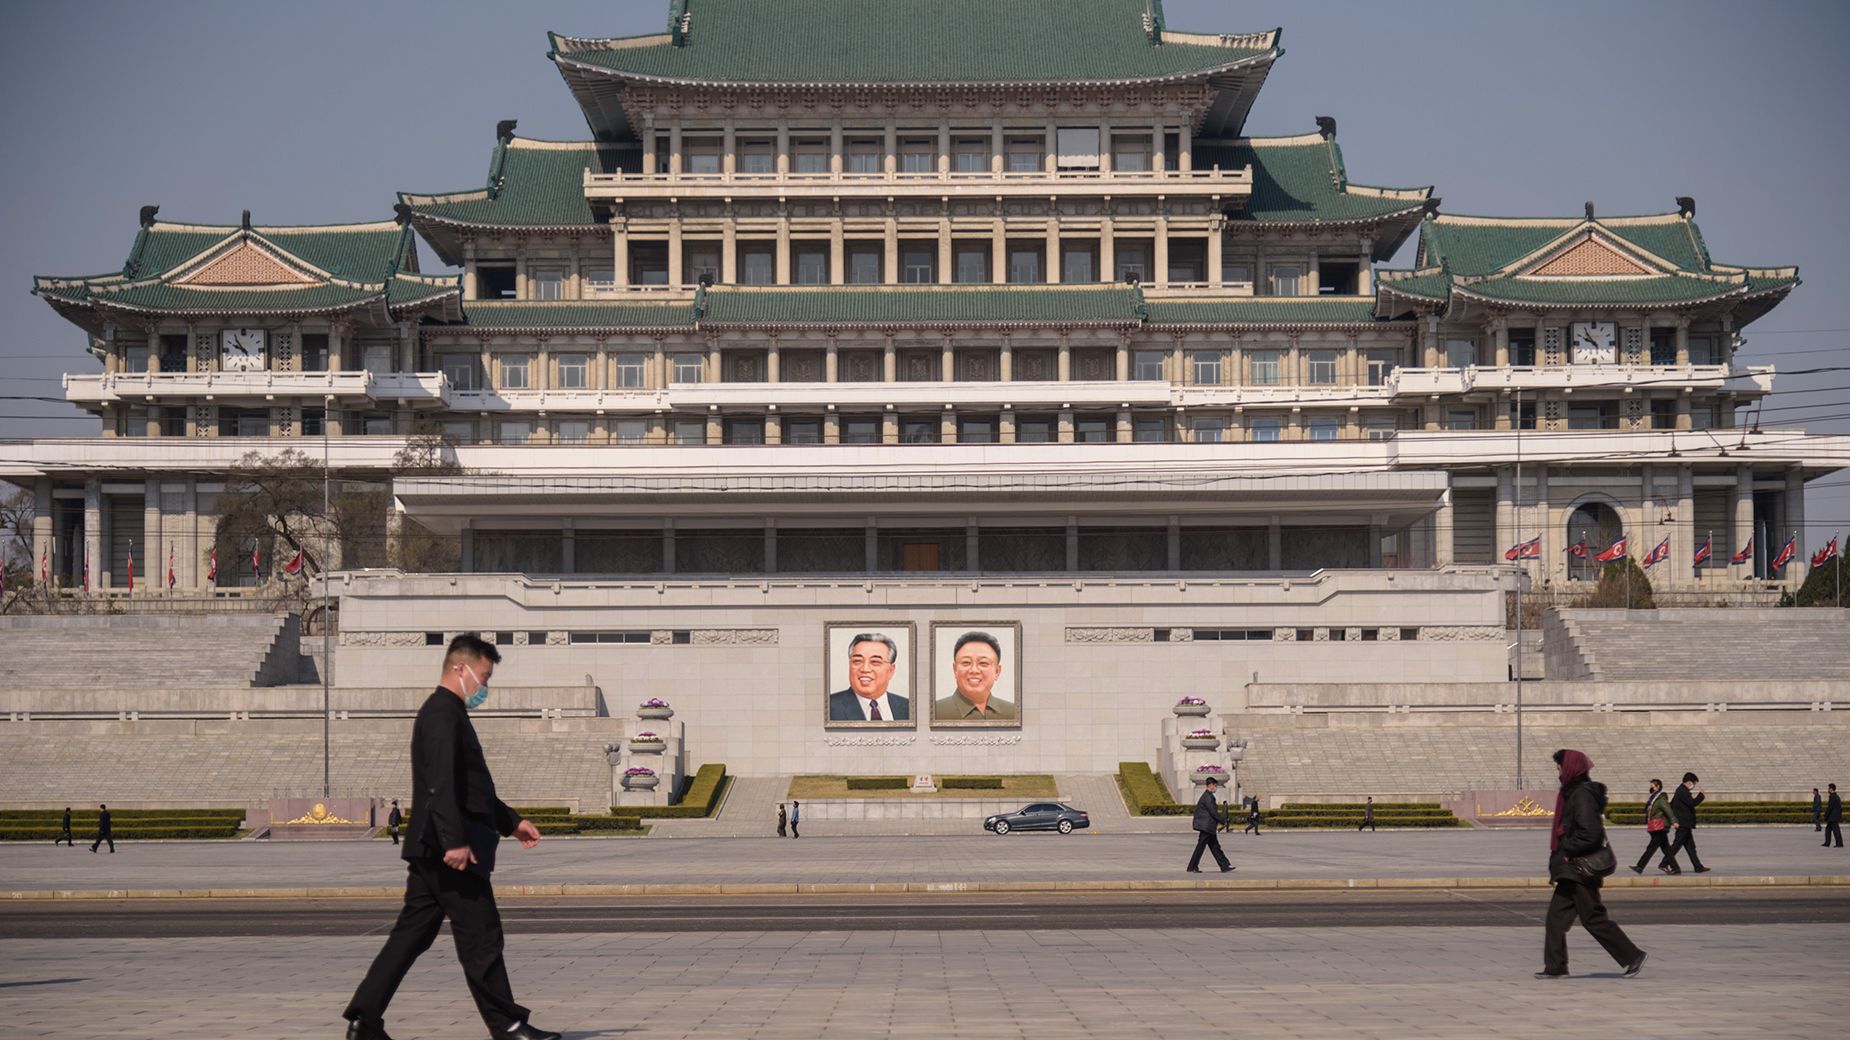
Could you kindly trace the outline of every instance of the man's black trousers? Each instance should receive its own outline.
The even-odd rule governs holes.
[[[1835,821],[1824,824],[1824,845],[1831,845],[1834,837],[1836,847],[1843,847],[1843,839],[1840,824]]]
[[[1616,923],[1611,920],[1601,900],[1598,883],[1585,885],[1569,881],[1557,881],[1545,920],[1544,970],[1554,974],[1568,971],[1566,936],[1576,918],[1618,964],[1628,966],[1642,954]]]
[[[417,958],[432,945],[444,920],[448,918],[470,993],[491,1033],[500,1034],[527,1020],[529,1011],[514,1001],[503,955],[504,935],[490,880],[480,875],[447,867],[439,858],[410,860],[404,905],[388,939],[356,991],[344,1015],[350,1020],[381,1021],[394,993]]]
[[[1654,853],[1661,852],[1665,855],[1665,860],[1660,862],[1668,861],[1670,850],[1668,839],[1668,827],[1664,830],[1649,832],[1649,843],[1636,864],[1636,870],[1641,871],[1647,866]]]
[[[1692,869],[1700,870],[1702,866],[1694,839],[1693,832],[1694,828],[1687,828],[1679,826],[1676,830],[1676,839],[1666,854],[1665,862],[1676,867],[1676,855],[1686,849]]]
[[[1211,851],[1220,868],[1226,869],[1230,864],[1221,847],[1215,832],[1211,829],[1197,831],[1198,837],[1197,845],[1188,865],[1190,871],[1198,870],[1204,850]]]

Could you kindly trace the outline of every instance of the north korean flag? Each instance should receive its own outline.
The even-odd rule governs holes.
[[[1517,544],[1506,550],[1505,559],[1512,561],[1535,559],[1539,559],[1541,555],[1541,539],[1539,535],[1529,541]]]
[[[1693,565],[1700,565],[1705,562],[1709,561],[1712,557],[1712,545],[1713,539],[1711,534],[1698,549],[1694,555],[1693,560]]]
[[[1745,545],[1737,552],[1732,555],[1729,561],[1733,564],[1751,563],[1754,553],[1754,538],[1750,536]]]
[[[1796,535],[1794,534],[1768,565],[1769,569],[1776,571],[1782,569],[1796,557]]]
[[[1583,535],[1583,538],[1569,546],[1565,550],[1567,554],[1584,559],[1588,554],[1588,544],[1586,539]]]
[[[1669,557],[1670,538],[1666,537],[1648,553],[1642,562],[1642,566],[1647,569]]]
[[[1606,563],[1619,561],[1628,558],[1628,536],[1622,536],[1594,558],[1599,562]]]
[[[1813,556],[1811,562],[1811,567],[1815,568],[1820,567],[1838,555],[1838,547],[1837,538],[1833,537],[1830,541]]]

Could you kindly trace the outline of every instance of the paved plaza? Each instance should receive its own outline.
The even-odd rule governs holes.
[[[1537,982],[1542,928],[1536,916],[1502,927],[993,931],[737,932],[512,936],[508,955],[517,996],[535,1010],[536,1021],[575,1040],[890,1038],[1077,1038],[1222,1037],[1541,1038],[1571,1040],[1628,1036],[1839,1038],[1850,1005],[1842,977],[1850,942],[1842,926],[1642,926],[1631,931],[1652,956],[1643,978],[1625,981],[1582,931],[1570,936],[1575,979]],[[371,935],[348,938],[272,938],[0,940],[0,1034],[10,1037],[305,1040],[340,1036],[339,1009],[381,941]],[[446,942],[419,962],[398,994],[388,1024],[397,1040],[459,1040],[484,1036]]]
[[[1179,832],[1145,835],[1094,833],[950,837],[827,837],[734,839],[574,838],[545,840],[533,851],[507,846],[495,876],[503,891],[522,885],[803,884],[1178,881],[1196,876],[1181,872],[1194,845],[1192,833]],[[0,846],[0,892],[9,891],[402,888],[404,869],[389,842],[239,842],[119,843],[116,856],[45,844]],[[1546,830],[1403,832],[1268,832],[1258,837],[1236,833],[1222,835],[1239,880],[1462,878],[1541,878],[1547,854]],[[1810,827],[1707,827],[1698,832],[1709,879],[1850,875],[1850,854],[1820,847]],[[1644,847],[1642,828],[1613,830],[1620,862],[1630,863]],[[1633,880],[1623,868],[1615,880]]]

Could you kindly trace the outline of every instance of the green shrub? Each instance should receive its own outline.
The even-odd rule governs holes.
[[[1365,803],[1284,803],[1277,811],[1296,811],[1301,810],[1322,812],[1347,810],[1352,809],[1359,813],[1365,809]],[[1441,804],[1436,802],[1378,802],[1374,803],[1377,813],[1390,810],[1436,812],[1443,810]]]
[[[218,839],[235,837],[237,833],[236,821],[208,826],[157,826],[113,827],[112,837],[118,841],[132,840],[181,839]],[[0,841],[51,841],[63,835],[60,826],[0,824]],[[73,832],[80,837],[86,836],[73,825]],[[94,826],[87,835],[94,838]]]
[[[1625,560],[1604,564],[1594,591],[1586,606],[1597,608],[1655,609],[1652,586],[1648,577],[1629,554]],[[1649,546],[1636,546],[1648,550]]]
[[[1312,828],[1316,827],[1351,828],[1358,826],[1362,821],[1361,815],[1344,816],[1288,815],[1268,814],[1264,816],[1264,825],[1280,828]],[[1375,816],[1374,825],[1383,828],[1443,827],[1463,826],[1463,821],[1448,813],[1443,814],[1409,815],[1394,817]]]
[[[1004,778],[1000,776],[984,776],[969,775],[965,776],[948,776],[940,778],[938,785],[945,790],[1000,790],[1004,788]]]
[[[910,781],[903,777],[877,776],[844,777],[846,790],[902,790],[909,787]]]
[[[671,819],[705,818],[711,815],[731,780],[725,774],[725,764],[712,763],[699,767],[678,804],[665,807],[617,806],[611,808],[611,815],[634,818]]]
[[[1850,603],[1850,580],[1850,574],[1843,574],[1839,571],[1849,566],[1844,555],[1840,554],[1822,566],[1810,569],[1805,580],[1793,597],[1793,605],[1800,607],[1840,607]]]
[[[111,810],[112,821],[119,824],[129,820],[174,817],[197,818],[222,818],[236,821],[247,815],[244,809],[176,807],[172,808]],[[63,809],[0,809],[0,826],[12,822],[30,822],[48,819],[55,824],[62,819]],[[93,825],[98,815],[98,810],[74,807],[72,813],[73,827],[80,821],[86,821]]]
[[[1194,810],[1193,804],[1177,803],[1171,796],[1166,784],[1146,762],[1121,762],[1117,776],[1118,786],[1127,806],[1133,815],[1148,816],[1172,816],[1191,815]]]

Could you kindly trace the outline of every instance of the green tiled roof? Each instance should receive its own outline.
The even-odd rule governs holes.
[[[1323,297],[1273,298],[1155,299],[1147,301],[1148,323],[1153,326],[1176,325],[1270,325],[1275,326],[1376,324],[1374,297],[1327,296]]]
[[[495,329],[536,328],[559,329],[668,328],[693,328],[694,312],[691,302],[601,302],[579,301],[532,302],[468,301],[462,307],[468,326]]]
[[[1378,289],[1389,289],[1403,294],[1427,297],[1443,301],[1449,294],[1451,286],[1451,277],[1443,271],[1419,272],[1381,271],[1377,281]]]
[[[1212,167],[1232,168],[1253,166],[1253,190],[1238,216],[1243,219],[1265,222],[1307,223],[1372,220],[1390,214],[1420,211],[1432,188],[1382,189],[1351,185],[1347,180],[1340,149],[1334,140],[1315,134],[1284,138],[1245,138],[1229,144],[1206,143],[1195,146],[1192,162],[1197,170]]]
[[[498,143],[492,153],[487,188],[444,195],[400,193],[400,201],[410,207],[414,219],[424,217],[466,225],[504,227],[577,227],[601,223],[584,196],[583,177],[586,170],[610,174],[620,168],[634,172],[642,167],[640,148],[603,145],[592,142],[545,142],[516,138]]]
[[[698,294],[695,313],[701,325],[794,325],[827,326],[968,324],[1041,326],[1099,324],[1134,325],[1140,321],[1140,294],[1133,288],[1114,285],[1060,286],[989,285],[977,286],[930,286],[798,288],[714,287]]]
[[[461,275],[451,275],[395,274],[387,286],[387,300],[393,307],[453,294],[461,298]]]
[[[342,310],[380,298],[381,290],[330,283],[287,289],[197,289],[151,280],[137,283],[93,297],[94,303],[124,309],[170,313],[214,313],[298,312]]]
[[[670,6],[671,28],[686,14],[688,31],[616,40],[552,37],[554,61],[633,77],[693,83],[961,83],[1149,80],[1193,75],[1277,53],[1272,34],[1229,38],[1167,32],[1157,3],[1156,43],[1145,29],[1145,0],[673,0]]]
[[[409,229],[389,220],[377,223],[349,225],[253,227],[254,236],[314,267],[355,281],[382,282],[396,269],[416,270],[415,258]],[[237,226],[156,223],[139,231],[123,273],[132,278],[149,278],[171,271],[242,230]]]
[[[1744,291],[1746,282],[1679,275],[1658,277],[1590,279],[1493,278],[1456,284],[1459,291],[1502,301],[1545,304],[1620,305],[1643,303],[1673,303],[1707,299]]]
[[[1481,218],[1440,215],[1422,224],[1419,262],[1422,266],[1443,263],[1453,274],[1469,277],[1495,273],[1587,225],[1584,219]],[[1674,214],[1654,216],[1597,219],[1597,228],[1655,256],[1681,271],[1705,271],[1710,265],[1693,221]]]

